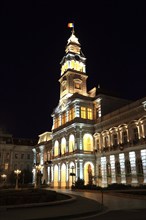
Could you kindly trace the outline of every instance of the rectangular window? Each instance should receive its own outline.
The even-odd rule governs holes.
[[[54,129],[59,127],[59,117],[56,117],[54,121]]]
[[[117,134],[113,134],[113,145],[116,146],[117,146],[118,143],[118,139]]]
[[[85,107],[81,107],[81,118],[86,119],[86,108]]]
[[[30,159],[30,154],[27,154],[27,159]]]
[[[66,123],[66,113],[63,113],[62,116],[62,125]]]
[[[18,154],[15,154],[15,159],[18,159]]]
[[[54,129],[58,128],[57,127],[57,121],[55,117],[54,124]]]
[[[8,170],[8,163],[5,163],[4,169],[7,170]]]
[[[138,140],[138,128],[136,127],[137,128],[133,128],[133,136],[134,140]]]
[[[92,110],[91,108],[87,108],[87,118],[91,120],[93,119],[93,115]]]
[[[75,117],[75,108],[74,107],[70,109],[69,112],[69,121],[73,120]]]

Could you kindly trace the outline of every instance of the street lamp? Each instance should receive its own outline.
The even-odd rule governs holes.
[[[75,173],[73,172],[74,168],[74,166],[71,167],[72,173],[71,171],[70,176],[72,176],[72,187],[73,185],[73,176],[75,176]]]
[[[17,169],[18,170],[14,170],[14,172],[16,175],[16,183],[15,188],[17,191],[18,187],[18,179],[19,175],[21,172],[21,170]]]
[[[35,176],[36,175],[35,179],[35,183],[34,188],[40,188],[41,178],[42,174],[41,171],[43,167],[43,165],[39,164],[36,164],[35,166],[36,172]]]
[[[1,177],[3,181],[3,186],[5,184],[7,175],[6,174],[2,174]]]

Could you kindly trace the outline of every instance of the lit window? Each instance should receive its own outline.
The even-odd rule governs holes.
[[[65,154],[66,152],[66,139],[64,138],[62,138],[61,143],[61,154]]]
[[[63,113],[62,116],[62,125],[66,123],[66,113]]]
[[[58,156],[59,152],[59,142],[57,141],[55,141],[54,150],[54,156]]]
[[[59,117],[56,117],[54,121],[54,128],[58,128],[59,126]]]
[[[70,135],[69,140],[69,152],[73,152],[74,150],[75,140],[74,135]]]
[[[86,108],[85,107],[81,107],[81,118],[87,119],[86,118]]]
[[[93,140],[92,135],[88,134],[85,134],[83,138],[84,151],[93,151]]]
[[[73,120],[75,117],[75,108],[71,108],[69,111],[69,121]]]
[[[92,109],[91,108],[87,108],[87,118],[91,120],[93,119]]]
[[[7,170],[8,170],[8,163],[5,163],[4,169]]]
[[[77,89],[81,89],[81,84],[79,83],[75,83],[75,88]]]

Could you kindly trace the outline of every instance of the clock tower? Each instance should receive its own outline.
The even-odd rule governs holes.
[[[60,84],[60,105],[62,105],[62,103],[66,102],[69,97],[70,97],[75,93],[81,94],[85,96],[88,96],[87,91],[86,81],[88,76],[86,74],[86,59],[84,55],[81,50],[81,46],[79,42],[77,37],[75,36],[74,31],[73,31],[69,39],[68,40],[65,51],[65,55],[61,61],[61,76],[59,80]]]

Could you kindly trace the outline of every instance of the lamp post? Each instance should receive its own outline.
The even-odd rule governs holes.
[[[72,173],[71,171],[70,176],[72,176],[72,187],[73,185],[73,176],[75,176],[75,173],[73,172],[74,168],[74,166],[71,167]]]
[[[43,167],[44,166],[40,164],[36,164],[35,166],[36,172],[35,183],[34,188],[40,188],[41,181],[41,177],[42,175],[41,170]]]
[[[3,186],[5,184],[7,175],[6,174],[2,174],[1,177],[3,181]]]
[[[18,181],[19,175],[21,172],[21,170],[17,169],[18,170],[14,170],[14,172],[16,175],[16,183],[15,188],[17,191],[18,187]]]

